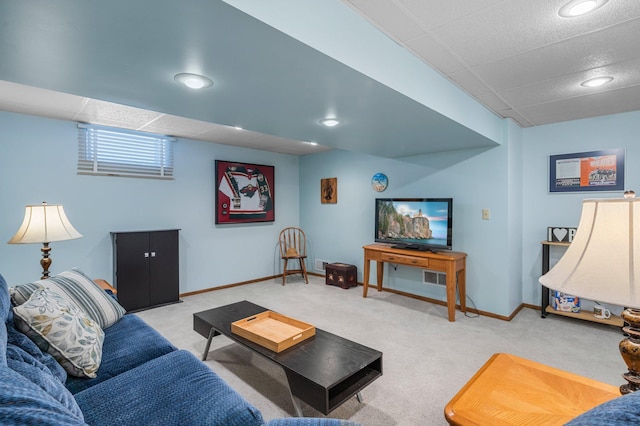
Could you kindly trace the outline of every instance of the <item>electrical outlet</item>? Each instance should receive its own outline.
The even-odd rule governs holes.
[[[490,218],[490,210],[488,209],[482,209],[482,219],[485,220],[489,220]]]

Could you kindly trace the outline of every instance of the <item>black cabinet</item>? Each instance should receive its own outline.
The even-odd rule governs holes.
[[[118,294],[118,302],[128,311],[140,310],[156,306],[179,302],[179,253],[178,230],[161,230],[159,231],[122,232],[111,232],[114,252],[113,258],[114,266],[114,281]]]

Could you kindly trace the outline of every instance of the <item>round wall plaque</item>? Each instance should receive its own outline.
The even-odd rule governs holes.
[[[378,192],[382,192],[383,191],[387,188],[388,184],[388,179],[386,175],[382,173],[376,173],[372,178],[371,184],[373,189]]]

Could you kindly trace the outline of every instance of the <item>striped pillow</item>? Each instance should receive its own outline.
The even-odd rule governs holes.
[[[87,316],[93,320],[104,330],[119,320],[126,312],[124,308],[81,271],[75,268],[50,278],[16,286],[9,289],[14,305],[20,305],[24,303],[30,298],[34,291],[40,288],[47,288],[59,294],[64,298],[76,304]]]

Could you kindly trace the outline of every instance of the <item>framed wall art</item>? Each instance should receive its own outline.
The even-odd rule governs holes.
[[[275,220],[274,178],[274,166],[215,160],[216,187],[215,206],[215,224],[224,224],[260,222],[271,222]]]
[[[328,203],[333,204],[337,203],[337,197],[338,193],[337,188],[337,178],[322,178],[321,181],[321,203],[326,204]]]
[[[624,191],[625,150],[621,148],[568,154],[554,155],[549,156],[549,192],[572,192],[595,191]]]

